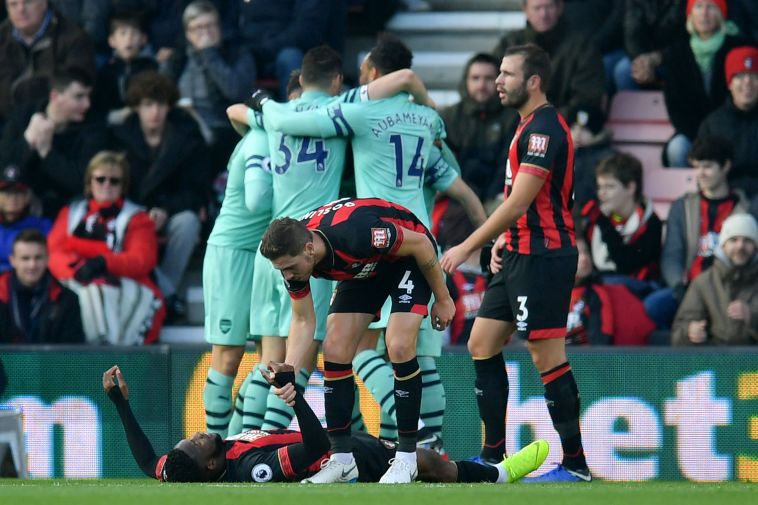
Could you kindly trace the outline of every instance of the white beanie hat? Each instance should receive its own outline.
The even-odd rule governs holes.
[[[723,248],[723,246],[728,239],[740,236],[745,237],[751,240],[758,246],[758,224],[752,215],[743,213],[730,215],[724,222],[719,237],[719,246]]]

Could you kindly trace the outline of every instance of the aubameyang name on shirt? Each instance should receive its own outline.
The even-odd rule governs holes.
[[[433,135],[435,134],[434,125],[427,116],[418,114],[411,112],[406,112],[402,113],[397,113],[393,115],[388,115],[384,118],[376,122],[371,129],[372,134],[378,139],[382,133],[399,124],[412,124],[422,126],[428,128]]]

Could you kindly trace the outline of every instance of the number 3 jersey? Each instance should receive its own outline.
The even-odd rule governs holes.
[[[323,260],[314,266],[313,277],[337,280],[362,279],[370,279],[380,274],[384,268],[391,268],[394,263],[405,258],[395,255],[403,242],[404,229],[426,234],[436,249],[436,243],[431,233],[416,215],[402,206],[377,198],[355,199],[345,198],[325,205],[307,213],[302,220],[310,230],[318,234],[325,242],[327,253]],[[309,292],[309,281],[290,281],[287,285],[290,296],[297,299],[306,296]]]

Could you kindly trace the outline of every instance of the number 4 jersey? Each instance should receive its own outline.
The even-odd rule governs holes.
[[[345,198],[325,205],[307,213],[302,220],[311,231],[319,234],[326,244],[327,253],[324,259],[316,265],[312,273],[313,277],[336,280],[367,279],[375,277],[382,272],[382,265],[391,264],[403,259],[395,254],[402,244],[404,229],[426,234],[436,249],[436,243],[430,231],[412,212],[402,206],[377,198],[355,199]],[[292,298],[301,298],[309,293],[309,281],[291,281],[286,284]]]

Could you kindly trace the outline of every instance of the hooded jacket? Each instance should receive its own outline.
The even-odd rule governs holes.
[[[688,336],[689,323],[693,321],[706,320],[707,339],[704,345],[749,345],[758,343],[758,253],[754,256],[750,264],[740,268],[735,268],[720,247],[716,252],[716,259],[713,265],[692,281],[676,315],[672,330],[672,345],[693,345]],[[742,300],[748,304],[750,312],[750,324],[729,318],[727,314],[727,306],[734,300]]]
[[[604,91],[605,79],[604,68],[601,55],[589,37],[581,33],[572,32],[564,18],[561,18],[553,29],[544,33],[536,33],[528,23],[526,28],[510,32],[503,37],[493,51],[495,57],[501,60],[507,48],[528,43],[534,43],[542,48],[551,56],[551,75],[547,93],[548,100],[558,109],[562,116],[566,117],[571,107],[588,106],[600,107]]]
[[[14,104],[14,92],[21,86],[48,96],[44,91],[49,89],[46,82],[57,70],[75,68],[89,74],[94,80],[95,72],[95,60],[93,44],[87,34],[74,23],[52,11],[52,17],[44,35],[33,43],[31,47],[27,47],[15,38],[13,34],[14,27],[8,18],[0,26],[0,89],[0,118],[7,116]]]
[[[444,121],[447,135],[446,142],[456,156],[461,168],[462,179],[471,186],[481,200],[489,200],[502,193],[505,176],[505,167],[509,146],[519,122],[519,116],[515,109],[502,106],[496,93],[484,103],[477,102],[468,94],[466,80],[471,63],[465,69],[458,89],[461,97],[461,101],[443,110],[440,114]]]

